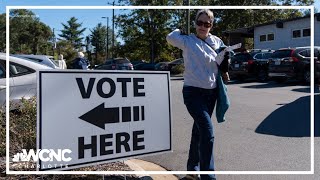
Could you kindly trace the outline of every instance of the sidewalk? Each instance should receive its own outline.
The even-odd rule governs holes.
[[[167,170],[160,166],[156,164],[149,162],[137,159],[132,159],[124,162],[127,165],[134,171],[167,171]],[[171,174],[154,174],[150,175],[146,174],[137,174],[138,177],[143,180],[164,180],[162,179],[169,180],[176,180],[180,179],[176,176]]]
[[[110,167],[110,170],[114,170],[118,169],[124,171],[145,171],[146,174],[126,175],[121,176],[115,175],[106,175],[105,179],[106,178],[112,180],[123,180],[121,179],[136,180],[138,179],[143,180],[176,180],[180,179],[177,176],[169,174],[154,174],[150,175],[149,176],[148,171],[167,171],[167,170],[160,166],[153,163],[137,159],[131,159],[125,161],[121,163],[116,163],[113,165],[118,166],[123,166],[121,167]],[[32,179],[40,177],[44,179],[49,179],[49,177],[40,176],[34,175],[17,175],[19,176],[11,175],[6,175],[5,170],[5,159],[3,156],[0,160],[0,180],[9,179],[15,179],[19,178],[28,179]],[[87,179],[90,177],[84,177],[80,176],[76,178],[83,179]],[[104,165],[97,165],[98,169],[100,169],[99,166],[106,166]],[[70,174],[66,176],[71,178]],[[60,175],[60,177],[58,179],[62,177]],[[95,177],[96,178],[100,176]]]

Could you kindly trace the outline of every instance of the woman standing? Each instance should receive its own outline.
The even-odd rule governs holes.
[[[185,104],[189,113],[193,117],[194,121],[187,165],[187,171],[214,171],[214,130],[211,118],[217,98],[217,86],[218,66],[222,63],[223,59],[216,59],[217,55],[215,51],[224,45],[223,41],[219,38],[209,33],[212,27],[214,18],[212,10],[199,10],[195,20],[196,34],[186,35],[180,30],[176,29],[167,36],[168,43],[183,50],[183,54],[185,67],[184,78],[183,96]],[[207,175],[201,175],[201,179],[204,180],[208,179],[212,180],[216,179],[214,174]],[[190,174],[185,177],[192,177]]]

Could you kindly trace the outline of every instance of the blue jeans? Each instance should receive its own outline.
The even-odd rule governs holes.
[[[213,124],[211,118],[215,105],[217,97],[217,88],[213,89],[205,89],[194,87],[188,86],[183,87],[183,94],[184,102],[186,106],[188,111],[193,118],[194,122],[192,130],[192,134],[189,152],[189,156],[187,164],[187,171],[214,171],[214,133]],[[215,179],[214,173],[209,175],[201,175],[201,180],[210,179],[210,180]]]

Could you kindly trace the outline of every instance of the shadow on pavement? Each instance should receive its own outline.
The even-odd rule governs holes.
[[[292,89],[292,91],[297,92],[310,93],[311,92],[311,88],[310,87],[306,87],[304,88],[300,88]]]
[[[277,83],[272,81],[268,81],[270,82],[267,82],[259,84],[252,85],[242,86],[242,88],[250,88],[259,89],[272,88],[283,87],[292,86],[296,86],[296,84],[290,82],[282,83]]]
[[[182,77],[175,77],[170,79],[172,81],[180,81],[185,79]]]
[[[246,83],[238,80],[232,80],[228,82],[227,85],[231,85],[236,84],[234,85],[238,84],[242,84]]]
[[[311,93],[311,87],[309,86],[304,87],[306,88],[300,88],[292,89],[292,91],[296,92]],[[319,93],[320,91],[319,87],[320,86],[316,85],[314,87],[314,93]]]
[[[259,125],[255,131],[256,133],[286,137],[310,137],[310,117],[311,119],[310,112],[310,96],[305,96],[298,99],[291,103],[285,105],[279,108],[273,112]],[[315,95],[315,116],[314,120],[315,120],[314,126],[315,132],[315,137],[320,137],[320,95]]]

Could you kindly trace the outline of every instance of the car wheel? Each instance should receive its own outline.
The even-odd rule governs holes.
[[[258,72],[257,79],[259,82],[265,82],[268,78],[268,72],[265,70],[261,70]]]
[[[276,77],[275,80],[277,83],[282,83],[287,81],[287,78],[285,77]]]
[[[236,78],[241,82],[244,82],[246,78],[244,75],[240,75]]]
[[[304,82],[306,83],[310,83],[311,82],[310,79],[311,79],[310,75],[310,71],[305,71],[303,77]]]

